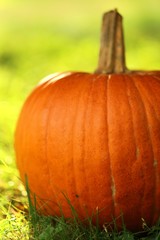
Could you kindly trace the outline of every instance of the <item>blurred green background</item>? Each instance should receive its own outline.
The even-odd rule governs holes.
[[[102,13],[112,9],[117,8],[124,18],[124,25],[126,49],[127,66],[131,69],[138,69],[149,70],[160,69],[160,0],[136,0],[132,1],[124,0],[80,0],[51,0],[1,0],[0,3],[0,177],[0,193],[8,198],[10,189],[15,189],[19,186],[18,173],[15,166],[15,160],[13,146],[14,131],[17,118],[22,105],[26,97],[39,80],[49,74],[59,71],[73,70],[93,72],[96,68],[98,59]]]

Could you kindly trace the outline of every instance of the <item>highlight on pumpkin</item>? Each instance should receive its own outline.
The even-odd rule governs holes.
[[[52,74],[51,74],[42,79],[37,86],[38,86],[45,83],[49,81],[51,82],[52,80],[54,82],[61,79],[62,78],[71,74],[70,72],[64,72],[63,74],[59,72],[56,73]]]

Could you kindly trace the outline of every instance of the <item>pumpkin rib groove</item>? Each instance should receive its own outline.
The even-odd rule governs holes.
[[[75,117],[74,121],[72,123],[72,155],[73,163],[72,161],[73,166],[74,178],[75,176],[74,185],[75,192],[74,194],[78,196],[76,199],[78,202],[78,209],[80,209],[82,209],[83,214],[84,212],[83,204],[80,204],[81,200],[81,196],[79,196],[79,189],[77,186],[76,181],[77,183],[80,181],[77,181],[77,175],[79,172],[79,164],[77,170],[76,169],[77,162],[74,163],[74,154],[76,159],[76,153],[77,149],[76,144],[74,145],[74,141],[75,143],[77,139],[74,139],[74,134],[76,137],[76,134],[74,133],[76,130],[76,126],[79,130],[79,127],[76,122],[77,121],[79,116],[77,115],[78,111],[78,107],[81,101],[81,99],[83,96],[84,91],[82,86],[82,88],[79,94],[79,98],[77,102]],[[85,103],[84,113],[83,114],[83,122],[82,119],[81,118],[80,122],[82,121],[82,125],[81,129],[82,137],[81,141],[83,142],[83,147],[81,147],[80,151],[81,159],[80,166],[83,170],[82,169],[83,175],[83,179],[82,181],[84,182],[87,193],[88,191],[87,199],[89,203],[90,206],[91,202],[89,191],[89,185],[87,182],[85,163],[85,121],[88,103],[89,95],[88,93],[87,99]],[[90,74],[85,74],[83,77],[87,82],[87,80],[91,82],[88,84],[91,85],[92,85],[92,81],[90,81],[90,77]],[[75,155],[73,149],[73,145],[75,146]],[[87,87],[88,90],[89,92],[91,87]],[[79,82],[82,77],[81,75],[80,74],[79,78],[80,76]],[[76,212],[78,213],[78,211],[80,212],[79,210]],[[86,84],[85,87],[86,89]],[[77,76],[78,78],[78,75]],[[81,184],[81,181],[80,182]]]
[[[88,209],[87,205],[88,206],[93,206],[92,199],[92,187],[87,180],[89,178],[87,174],[88,170],[88,168],[86,164],[88,162],[87,159],[88,155],[87,157],[88,142],[87,138],[88,134],[87,135],[88,124],[90,124],[90,119],[88,123],[88,116],[90,117],[91,113],[89,115],[88,113],[90,110],[90,106],[91,102],[90,101],[92,98],[94,86],[94,79],[92,79],[91,74],[88,75],[89,79],[88,79],[90,83],[89,84],[88,93],[86,99],[85,107],[84,111],[82,128],[83,130],[83,151],[82,158],[83,168],[85,183],[85,192],[87,192],[87,199],[85,199],[84,207],[83,208],[85,216],[93,216],[93,210],[94,212],[93,208],[91,213],[87,211],[91,211],[91,209]],[[86,170],[87,168],[87,172]]]
[[[106,146],[107,142],[107,132],[106,128],[107,124],[107,121],[105,121],[105,115],[104,111],[106,108],[106,103],[105,99],[106,91],[106,76],[101,77],[96,75],[91,79],[92,83],[92,87],[89,93],[87,91],[88,99],[88,104],[85,103],[85,108],[87,107],[87,111],[85,110],[86,117],[83,117],[84,121],[84,132],[86,137],[85,138],[84,146],[86,154],[87,155],[83,158],[85,162],[84,163],[85,169],[88,169],[87,174],[88,184],[90,188],[89,194],[91,199],[91,203],[89,211],[95,221],[97,210],[100,211],[100,222],[104,217],[104,213],[108,205],[112,204],[111,198],[111,194],[110,189],[106,191],[106,189],[111,186],[108,173],[106,177],[105,171],[108,171],[108,150]],[[96,187],[97,191],[97,197],[94,193]]]
[[[47,99],[49,95],[50,96],[51,87],[50,90],[49,88],[47,93],[44,89],[44,86],[45,88],[47,83],[45,83],[42,85],[37,87],[40,88],[35,90],[40,94],[37,95],[34,93],[31,98],[33,102],[33,109],[34,111],[34,106],[40,105],[39,104],[39,97],[40,99],[42,94],[46,95],[46,99]],[[45,197],[41,197],[37,195],[36,198],[36,203],[39,211],[39,208],[40,210],[43,205],[43,207],[47,204],[46,201],[48,201]],[[48,164],[46,164],[42,167],[46,166],[44,167],[48,170],[45,171],[49,177],[49,179],[48,183],[50,184],[50,177],[48,173],[49,173],[49,169]],[[35,110],[34,112],[34,116],[38,115],[40,114],[36,114]],[[46,143],[46,137],[43,137],[45,143]],[[42,110],[36,107],[36,110],[37,108],[39,112]],[[46,144],[44,144],[44,149],[46,145]],[[51,189],[51,184],[49,188]],[[44,94],[43,92],[44,90]],[[36,102],[35,100],[36,98]],[[46,136],[46,133],[45,134]]]
[[[133,170],[134,164],[135,166],[137,161],[138,163],[138,154],[139,156],[138,149],[139,149],[138,146],[136,135],[136,130],[134,118],[134,107],[133,102],[134,104],[134,99],[131,98],[132,91],[133,91],[132,89],[134,85],[134,83],[132,79],[133,78],[127,77],[129,76],[124,76],[124,80],[126,89],[127,98],[128,104],[130,111],[129,113],[131,117],[132,134],[133,139],[131,140],[135,143],[133,144],[135,148],[135,159],[133,163],[132,161],[132,163],[131,169]],[[142,205],[142,201],[141,203],[137,203],[137,207],[138,209]],[[132,188],[134,189],[135,182],[133,182],[133,177],[132,179],[132,184],[133,184]],[[138,212],[137,213],[138,215]]]
[[[138,148],[135,134],[135,130],[133,118],[133,114],[134,112],[130,98],[130,94],[129,93],[130,91],[129,86],[129,82],[127,78],[129,77],[124,76],[124,78],[126,89],[128,104],[130,109],[131,121],[132,129],[134,144],[136,149]]]
[[[156,120],[160,122],[160,115],[158,116],[157,114],[159,107],[158,104],[156,104],[155,105],[155,101],[157,103],[158,102],[158,100],[154,91],[154,90],[151,89],[153,88],[150,80],[149,82],[147,81],[147,77],[146,79],[146,85],[148,83],[149,89],[150,93],[151,91],[152,93],[148,98],[148,94],[146,97],[154,111],[155,115],[155,118],[158,119]],[[153,101],[152,101],[154,98],[154,103],[153,105]],[[146,95],[145,93],[144,97]],[[156,107],[157,105],[158,107]],[[152,100],[151,98],[152,97]]]
[[[142,79],[137,76],[135,80],[134,76],[133,75],[134,82],[133,80],[134,83],[138,93],[139,93],[139,96],[141,100],[142,105],[143,105],[145,120],[146,120],[146,124],[145,128],[147,131],[149,144],[151,147],[152,160],[153,158],[154,160],[154,156],[153,143],[151,135],[151,131],[149,121],[147,112],[147,108],[144,97],[141,91],[143,91],[141,87]],[[143,171],[144,173],[144,195],[142,199],[142,204],[141,215],[143,218],[143,209],[146,201],[145,196],[146,188],[148,180],[147,182],[146,178],[147,180],[147,176],[145,170]],[[156,180],[154,175],[154,185],[153,183],[154,188],[153,193],[154,191],[154,200],[155,198],[155,193],[156,191],[155,186],[155,182]],[[144,170],[145,168],[145,164],[142,158],[143,168]],[[153,205],[154,205],[153,203],[152,207],[153,209]],[[145,210],[144,212],[146,212]],[[141,81],[138,81],[139,80]],[[152,197],[153,199],[153,196]]]
[[[66,174],[67,176],[72,175],[72,180],[73,178],[72,184],[67,181],[67,185],[66,185],[70,195],[74,198],[75,196],[78,196],[78,190],[77,184],[78,182],[76,170],[75,166],[76,164],[80,164],[78,162],[75,164],[74,155],[74,135],[74,131],[76,123],[77,110],[80,99],[81,91],[78,92],[78,96],[75,101],[74,99],[74,103],[76,102],[75,106],[76,105],[75,109],[76,109],[73,115],[70,128],[71,128],[71,138],[70,155],[70,167],[67,169],[65,169],[69,172]],[[80,199],[81,198],[77,197],[76,202],[76,206],[73,205],[74,210],[75,209],[78,207],[78,209],[81,209]],[[77,73],[72,80],[73,82],[78,81],[79,76],[80,77],[79,73]],[[72,199],[69,199],[68,194],[67,197],[70,203],[74,204],[72,201]],[[71,211],[74,218],[74,213],[69,203],[69,207],[71,208]],[[78,214],[78,212],[75,213]],[[78,98],[78,102],[77,100]],[[73,197],[72,195],[73,193]]]
[[[58,197],[55,194],[55,192],[52,185],[52,177],[51,177],[52,175],[50,169],[50,161],[48,155],[48,142],[49,126],[49,122],[50,122],[52,117],[51,116],[53,106],[52,102],[56,95],[58,95],[58,93],[59,89],[57,87],[56,91],[55,91],[54,87],[52,90],[52,94],[50,96],[50,100],[48,104],[49,105],[48,116],[46,122],[46,130],[45,137],[46,141],[45,148],[46,164],[48,168],[48,173],[50,186],[52,191],[52,193],[55,199]],[[49,80],[49,84],[52,89],[52,82],[51,84],[50,80],[53,80],[51,79]],[[59,77],[61,75],[60,73]]]
[[[109,110],[108,105],[108,83],[110,76],[108,75],[104,75],[102,78],[102,75],[98,75],[95,79],[103,82],[103,93],[102,93],[104,97],[103,108],[104,114],[103,123],[105,127],[103,131],[106,133],[104,133],[105,137],[105,153],[106,151],[105,160],[106,164],[105,165],[103,169],[107,170],[109,178],[110,179],[104,179],[106,180],[106,184],[105,182],[107,188],[109,187],[109,188],[106,192],[105,196],[103,196],[105,199],[108,193],[110,189],[110,197],[111,195],[110,204],[111,204],[109,212],[110,210],[112,213],[112,216],[109,216],[109,213],[108,216],[111,217],[115,218],[115,208],[116,204],[115,199],[115,194],[116,192],[114,179],[111,166],[111,162],[109,148],[109,133],[108,128],[109,130],[108,117]],[[104,205],[106,206],[99,210],[102,211],[102,216],[105,210],[106,211],[107,211],[108,205],[106,204]],[[104,201],[105,202],[107,200],[104,200]],[[108,161],[109,164],[107,164]],[[103,202],[102,200],[101,204]],[[109,183],[109,186],[108,185]],[[111,210],[112,208],[112,211]]]
[[[33,107],[34,109],[34,105],[37,106],[39,101],[39,99],[43,93],[45,96],[46,92],[44,90],[44,94],[43,92],[44,88],[46,85],[46,83],[42,83],[44,84],[40,86],[38,86],[39,90],[39,94],[37,97],[34,92],[33,96],[32,94]],[[34,196],[36,197],[36,206],[39,212],[39,210],[40,210],[43,205],[43,208],[46,204],[47,199],[44,197],[42,197],[38,195]],[[39,115],[39,112],[41,112],[41,109],[39,108],[35,108],[38,109],[38,113],[37,115],[35,110],[34,112],[34,116]],[[45,167],[46,169],[45,173],[47,173],[46,175],[48,175],[48,165],[46,163]],[[45,146],[46,141],[44,136],[43,135],[44,145]],[[47,98],[48,96],[50,94],[47,94]],[[36,91],[38,91],[37,88]],[[36,99],[36,101],[33,100]],[[50,183],[50,181],[47,182]]]
[[[151,91],[152,93],[148,98],[148,94],[147,96],[144,92],[144,97],[146,95],[146,97],[149,103],[153,109],[153,110],[155,114],[155,118],[158,119],[156,120],[160,122],[160,116],[157,115],[158,110],[159,108],[158,103],[156,105],[155,102],[158,102],[158,99],[157,99],[156,95],[152,89],[152,86],[150,82],[146,82],[147,83],[148,83],[150,93]],[[153,101],[151,101],[154,99],[154,103],[153,105]],[[147,81],[147,79],[145,80]],[[151,98],[152,96],[152,99]]]
[[[160,119],[158,115],[157,116],[158,107],[157,98],[153,90],[152,89],[153,87],[151,81],[146,81],[148,80],[146,76],[144,76],[145,80],[146,80],[145,84],[147,84],[147,87],[144,86],[145,90],[144,92],[143,90],[143,95],[147,100],[149,103],[153,113],[152,114],[153,120],[154,118],[159,126],[160,128]],[[158,147],[156,147],[157,143],[157,140],[155,145],[155,143],[153,144],[152,145],[154,156],[153,161],[155,181],[155,190],[154,199],[153,210],[154,214],[153,215],[153,221],[151,222],[154,222],[154,215],[156,215],[157,209],[159,205],[160,204],[156,202],[156,196],[158,195],[159,187],[160,184],[158,184],[159,180],[159,176],[157,164],[158,164],[157,158],[160,153],[157,149],[159,149],[160,147],[160,142]],[[149,92],[153,93],[151,94],[146,95],[145,91],[148,91],[149,88]],[[155,124],[151,124],[151,126],[156,126],[156,122]],[[152,133],[153,135],[154,137],[154,133]]]
[[[120,76],[120,78],[116,80],[121,82],[117,85],[117,89],[122,88],[119,93],[121,97],[121,103],[120,109],[117,109],[120,113],[122,117],[120,118],[122,119],[124,118],[123,122],[120,120],[121,125],[120,126],[121,135],[122,139],[122,148],[119,148],[119,158],[122,158],[126,167],[127,168],[121,167],[121,171],[125,172],[124,173],[123,176],[125,176],[124,189],[126,189],[126,193],[125,192],[123,192],[123,194],[122,198],[118,204],[122,208],[124,216],[126,216],[126,220],[130,218],[131,222],[136,222],[133,224],[137,227],[140,223],[136,221],[137,217],[140,217],[140,213],[139,209],[141,204],[141,199],[137,194],[137,189],[139,189],[135,183],[136,182],[138,178],[135,171],[135,167],[137,166],[137,162],[135,165],[135,159],[137,158],[136,154],[137,154],[136,150],[137,146],[135,132],[135,128],[133,119],[134,109],[134,108],[137,103],[134,98],[132,91],[133,87],[132,80],[131,82],[129,78],[128,80],[126,75],[124,76]],[[125,193],[126,195],[127,202],[125,206],[124,207],[124,202],[122,202],[123,196],[125,196]],[[133,206],[137,207],[137,211],[135,215],[135,212],[131,210]],[[118,183],[118,189],[122,188],[123,186]],[[127,176],[127,171],[131,173]],[[131,206],[129,206],[129,202],[132,202]],[[117,99],[119,96],[119,100],[120,99],[119,95],[117,95]],[[126,147],[125,143],[126,143],[128,147]],[[132,172],[133,168],[134,166],[134,172],[133,170]],[[133,172],[134,174],[132,178],[132,176]],[[122,190],[121,189],[121,194],[122,194]],[[117,126],[117,130],[118,132],[118,128]],[[116,93],[115,96],[116,98]],[[118,121],[117,124],[118,126]]]
[[[155,112],[155,115],[158,121],[160,121],[160,114],[158,117],[157,113],[159,109],[158,103],[155,105],[155,102],[153,105],[152,99],[151,99],[147,97],[148,100],[153,108]],[[150,91],[152,92],[152,95],[149,96],[151,97],[156,100],[154,101],[157,102],[158,102],[158,100],[156,95],[154,91],[155,90],[152,90],[153,87],[151,81],[147,81],[149,79],[146,78],[146,85],[148,82],[149,90]],[[160,84],[159,79],[157,82],[157,78],[154,77],[154,78],[158,84]]]
[[[78,182],[76,176],[77,178],[77,175],[75,171],[75,167],[73,151],[74,140],[73,137],[73,130],[75,123],[76,111],[74,114],[73,111],[75,110],[71,110],[71,115],[72,113],[73,117],[69,125],[67,120],[66,117],[68,118],[69,116],[69,114],[67,108],[70,108],[69,103],[69,102],[72,100],[67,98],[66,100],[69,101],[67,104],[66,112],[64,114],[63,118],[64,124],[63,124],[69,132],[68,139],[70,139],[70,143],[67,150],[67,153],[70,165],[69,167],[65,168],[66,171],[64,175],[64,183],[65,187],[67,190],[68,191],[63,194],[62,192],[63,196],[64,197],[67,204],[66,207],[69,208],[70,213],[71,211],[71,216],[74,217],[74,210],[73,210],[71,205],[69,204],[72,202],[73,207],[75,210],[77,205],[78,205],[78,210],[80,207],[79,197],[75,200],[79,200],[77,201],[76,202],[76,206],[74,206],[74,199],[77,194],[77,185],[76,183]],[[78,81],[77,77],[78,78],[82,76],[77,72],[78,73],[74,73],[74,77],[72,74],[72,78],[71,80],[69,75],[69,81],[74,85],[76,81]],[[71,95],[73,94],[72,91],[74,92],[74,88],[73,90],[72,88],[70,96]],[[78,97],[81,93],[79,90],[78,95]],[[74,109],[75,107],[73,103],[73,107],[72,104],[72,102],[71,104]],[[75,103],[75,99],[73,102],[74,104]],[[69,88],[68,91],[70,91]],[[70,195],[71,197],[71,198],[69,197]],[[65,121],[66,119],[66,123]],[[71,180],[72,178],[72,182]]]
[[[89,203],[89,205],[87,202],[88,205],[93,206],[91,196],[92,195],[91,192],[92,192],[90,187],[92,187],[87,181],[87,179],[89,179],[87,175],[86,169],[88,169],[84,166],[86,165],[85,162],[86,159],[85,158],[87,157],[86,153],[88,148],[87,144],[88,144],[87,140],[87,136],[86,132],[87,134],[88,124],[88,111],[89,113],[89,116],[91,116],[91,112],[89,112],[90,111],[89,107],[90,101],[92,98],[92,94],[94,86],[94,81],[93,79],[89,80],[91,81],[90,86],[90,90],[88,94],[85,107],[84,120],[84,149],[83,147],[84,151],[83,165],[84,167],[84,173],[86,181],[86,186],[88,186],[88,199],[87,199]],[[91,215],[93,215],[93,210],[94,212],[93,208],[92,211]],[[88,212],[86,212],[87,213],[88,215]],[[87,209],[85,210],[87,211]]]
[[[134,129],[133,133],[135,137],[135,141],[136,149],[138,149],[138,152],[136,152],[136,160],[132,162],[132,173],[134,173],[133,177],[134,177],[134,187],[137,194],[138,195],[136,199],[137,212],[136,214],[138,214],[138,212],[145,212],[146,214],[146,210],[144,211],[139,211],[139,209],[143,209],[144,205],[144,200],[146,203],[147,194],[145,190],[143,191],[145,188],[142,183],[144,182],[146,186],[147,185],[147,181],[151,181],[149,180],[151,179],[147,180],[147,170],[144,169],[146,164],[144,160],[142,159],[141,155],[145,154],[146,153],[141,153],[141,151],[144,152],[143,147],[146,148],[144,143],[144,147],[142,143],[142,142],[146,140],[141,135],[141,139],[139,138],[141,134],[139,131],[143,131],[149,123],[148,124],[149,121],[147,117],[146,112],[144,112],[144,106],[145,108],[147,107],[143,105],[143,101],[140,97],[140,92],[142,91],[136,87],[138,86],[135,86],[135,82],[133,78],[130,76],[125,76],[127,85],[133,84],[130,87],[130,97],[129,95],[130,106],[132,106],[132,117],[133,121]],[[150,159],[153,159],[153,153],[154,155],[153,148],[153,143],[152,146],[151,150],[149,154],[150,155]],[[151,134],[148,129],[147,132],[147,137],[149,133],[150,134],[148,139],[150,139],[151,135]],[[154,183],[155,182],[154,177],[150,180]],[[136,172],[133,172],[134,171],[136,166],[138,167]],[[150,213],[151,216],[152,214],[151,209],[149,209]],[[144,216],[139,215],[139,219]],[[141,110],[141,105],[143,106],[143,110]],[[150,215],[147,219],[150,221]],[[141,170],[141,174],[139,174],[139,170]],[[143,193],[142,199],[141,197],[141,193]],[[145,126],[142,124],[145,123]],[[143,120],[143,118],[145,119],[147,120]],[[140,130],[139,126],[141,126]],[[137,179],[135,179],[136,175]],[[138,200],[139,198],[139,202],[138,204]]]
[[[100,167],[104,170],[101,170],[103,174],[103,171],[107,171],[107,177],[105,177],[104,176],[103,181],[106,187],[106,189],[104,189],[104,193],[105,191],[106,193],[102,195],[105,203],[108,195],[110,196],[110,201],[104,204],[106,205],[102,208],[102,213],[103,215],[103,211],[108,211],[108,217],[110,211],[112,214],[112,218],[116,217],[115,216],[116,200],[115,201],[116,191],[115,182],[114,178],[111,164],[111,160],[109,148],[109,123],[108,125],[109,119],[109,108],[108,99],[109,87],[109,83],[110,75],[100,75],[96,77],[99,81],[99,89],[101,86],[101,81],[103,86],[101,90],[102,91],[98,90],[103,98],[103,103],[102,107],[103,111],[103,119],[101,120],[103,123],[103,132],[104,136],[103,139],[103,143],[105,150],[105,164],[102,164],[104,165]],[[109,211],[108,208],[108,204],[110,207]],[[103,202],[102,200],[101,203]]]
[[[115,217],[116,201],[115,196],[116,192],[116,188],[115,181],[113,175],[113,173],[111,161],[110,147],[109,130],[109,118],[108,120],[109,112],[109,103],[108,99],[109,93],[109,83],[111,80],[111,75],[108,75],[108,76],[106,80],[107,85],[106,100],[107,106],[106,117],[107,127],[107,131],[108,147],[107,145],[108,149],[108,159],[110,167],[109,171],[110,169],[111,183],[112,199],[113,215],[114,219]]]
[[[78,102],[77,100],[75,116],[73,120],[72,127],[72,150],[73,168],[74,176],[75,182],[74,180],[75,190],[75,195],[77,196],[78,204],[78,209],[81,209],[83,214],[84,212],[83,205],[81,198],[81,196],[79,196],[79,188],[76,183],[77,183],[82,180],[78,179],[77,178],[77,171],[79,171],[79,166],[78,169],[75,167],[77,163],[74,160],[76,157],[74,153],[74,146],[76,146],[77,145],[73,143],[77,141],[76,140],[77,137],[75,133],[76,129],[77,126],[79,129],[79,126],[77,125],[78,111],[81,100],[82,96],[83,98],[84,88],[86,89],[86,86],[84,86],[80,89],[82,90],[79,93]],[[81,148],[81,159],[82,161],[78,164],[80,164],[83,170],[82,170],[84,174],[83,177],[83,181],[85,184],[86,180],[86,177],[84,163],[84,156],[85,156],[84,152],[84,148]],[[83,134],[82,135],[82,141],[85,142],[84,137],[85,130],[84,129],[84,124],[83,124],[81,129]],[[84,78],[86,81],[86,82],[90,79],[90,75],[85,73]],[[77,77],[81,78],[81,75],[77,75]],[[83,215],[82,217],[84,217],[84,213]],[[86,186],[88,186],[87,183]],[[87,103],[86,104],[87,106]]]
[[[155,178],[154,189],[154,195],[153,193],[154,199],[153,210],[154,214],[153,215],[152,222],[154,222],[154,217],[156,209],[156,197],[157,181],[157,172],[155,166],[154,168],[154,174]],[[148,97],[149,96],[144,93],[146,92],[143,92],[143,96],[147,99],[149,103],[151,108],[152,108],[155,115],[154,117],[159,121],[157,117],[157,116],[154,105],[153,104]],[[157,161],[154,159],[156,159],[155,155],[156,155],[155,153],[153,140],[152,139],[152,134],[150,133],[152,146],[153,154],[153,164],[154,166],[154,161]],[[151,132],[150,126],[148,122],[148,127],[150,132]],[[152,91],[151,89],[152,89],[150,86],[149,91],[153,92]],[[154,94],[153,95],[154,97]]]
[[[129,93],[129,86],[127,89],[127,93],[129,105],[131,110],[131,112],[130,112],[132,116],[131,119],[132,119],[133,133],[134,139],[136,150],[138,149],[138,145],[135,133],[135,132],[134,128],[135,130],[134,124],[135,126],[133,118],[134,114],[134,107],[132,107],[132,102],[131,104],[132,99],[131,101],[128,91]],[[140,96],[140,93],[139,92],[135,84],[135,81],[131,78],[133,77],[127,76],[128,79],[126,79],[125,78],[126,87],[128,84],[127,85],[128,81],[129,78],[132,83],[132,84],[136,90],[137,94]],[[143,105],[141,97],[139,98],[141,99],[141,102]],[[131,91],[132,93],[132,88]],[[138,156],[138,151],[137,154]],[[136,159],[137,161],[137,158]]]
[[[72,186],[72,188],[74,184],[74,187],[75,195],[79,196],[78,188],[76,183],[80,181],[77,179],[77,175],[75,166],[76,164],[74,160],[74,140],[75,142],[74,138],[75,134],[76,121],[78,109],[79,104],[82,93],[82,91],[79,95],[78,100],[76,104],[76,110],[73,118],[71,119],[73,120],[72,127],[72,153],[71,152],[72,156],[72,166],[71,170],[72,168],[72,173],[71,173],[73,176],[74,182]],[[78,205],[78,209],[81,209],[80,197],[77,197]],[[77,79],[79,76],[80,75],[77,75]]]

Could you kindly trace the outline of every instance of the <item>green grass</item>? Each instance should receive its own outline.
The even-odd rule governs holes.
[[[103,228],[98,226],[98,216],[97,219],[97,225],[95,226],[91,223],[91,218],[86,219],[86,221],[80,221],[77,214],[75,210],[68,199],[66,198],[71,209],[72,213],[72,219],[65,219],[62,212],[62,217],[50,216],[42,216],[38,214],[35,208],[32,204],[31,199],[31,194],[28,185],[26,186],[28,201],[28,205],[25,209],[21,201],[17,202],[17,208],[16,206],[16,202],[11,203],[8,207],[8,211],[7,209],[2,207],[4,218],[1,222],[0,238],[5,240],[10,239],[16,239],[49,240],[53,239],[54,240],[112,240],[148,240],[160,240],[160,223],[157,223],[157,225],[151,228],[148,227],[143,219],[142,220],[143,228],[141,232],[132,233],[126,230],[124,223],[123,228],[119,233],[117,230],[116,221],[114,218],[112,223],[103,224]],[[36,197],[35,199],[35,205],[36,203]]]
[[[130,239],[139,238],[142,236],[130,233],[125,230],[119,235],[116,231],[112,231],[112,235],[108,234],[107,227],[101,230],[91,225],[84,227],[81,223],[73,222],[66,223],[65,218],[41,217],[34,211],[29,210],[26,192],[19,178],[19,174],[16,168],[14,149],[14,131],[18,115],[25,99],[30,92],[40,79],[53,72],[71,70],[86,71],[93,72],[96,68],[98,55],[100,26],[101,22],[101,14],[106,11],[116,7],[120,10],[124,17],[127,64],[129,68],[142,69],[160,69],[159,43],[160,35],[159,28],[160,22],[159,13],[160,5],[159,1],[154,1],[129,2],[128,0],[118,1],[115,0],[111,1],[102,0],[100,4],[97,1],[85,0],[78,1],[68,0],[53,1],[49,0],[44,1],[12,0],[1,0],[0,5],[0,113],[0,209],[0,239],[91,239]],[[159,239],[159,226],[146,230],[146,236],[149,233],[155,237],[152,239]],[[33,211],[37,221],[33,223]],[[143,239],[150,239],[147,236]]]

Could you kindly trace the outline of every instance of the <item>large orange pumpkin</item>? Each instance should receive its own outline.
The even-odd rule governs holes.
[[[94,73],[71,72],[59,73],[52,75],[39,84],[33,91],[25,102],[18,121],[15,136],[15,148],[18,167],[23,181],[27,175],[30,190],[36,195],[37,208],[42,214],[60,215],[62,210],[65,217],[72,217],[70,203],[74,207],[80,219],[84,219],[88,216],[93,218],[93,224],[98,216],[100,225],[109,222],[123,214],[124,221],[127,227],[132,230],[137,230],[141,228],[143,217],[148,225],[154,224],[160,216],[160,71],[151,71],[147,72],[139,71],[129,71],[125,68],[124,57],[123,37],[121,25],[121,17],[115,10],[104,15],[102,31],[100,57],[98,70]],[[108,40],[107,45],[105,41],[107,35]]]

